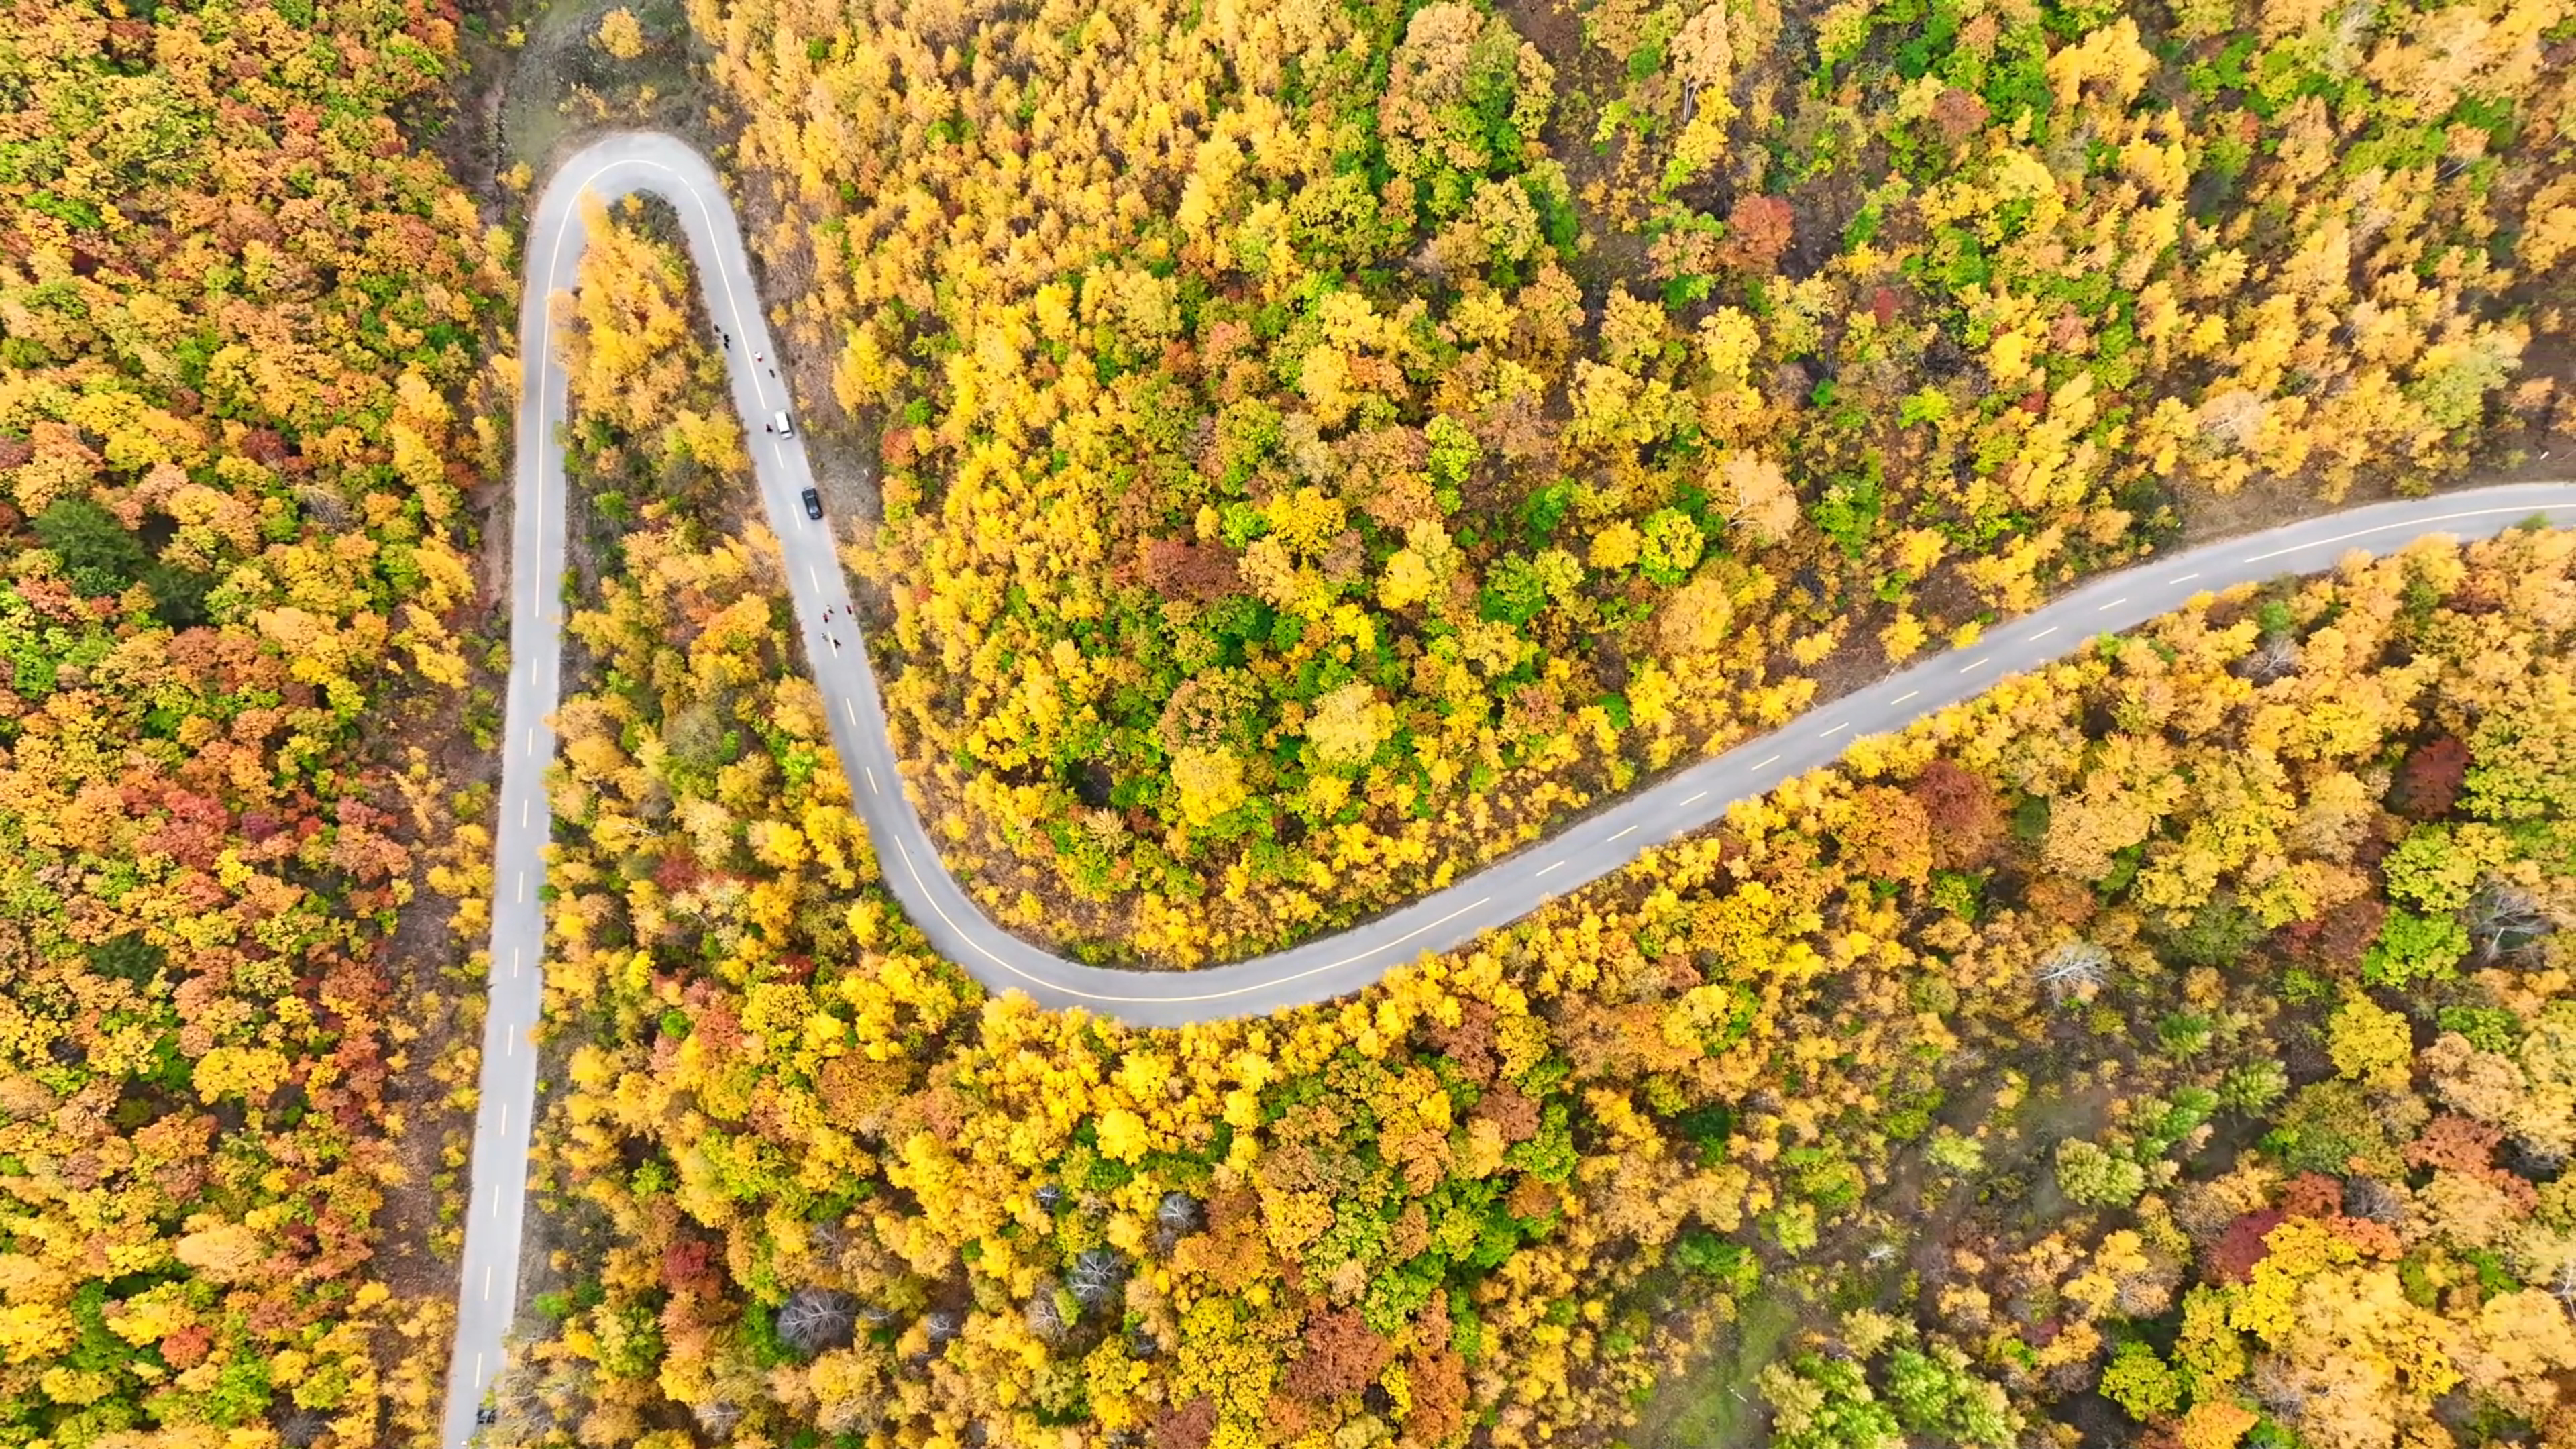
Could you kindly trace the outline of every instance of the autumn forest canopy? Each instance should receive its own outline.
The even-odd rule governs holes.
[[[458,966],[422,877],[461,844],[444,778],[474,628],[476,504],[504,415],[480,368],[511,291],[507,249],[439,163],[407,145],[402,123],[445,106],[458,16],[421,4],[100,6],[30,0],[0,24],[0,892],[0,1441],[15,1445],[373,1443],[426,1426],[454,1290],[430,1255],[443,1104],[415,1044],[442,1019],[441,974]]]
[[[890,705],[958,867],[1007,925],[1108,960],[1172,965],[1251,954],[1413,896],[1678,760],[1789,718],[1818,696],[2184,535],[2451,479],[2479,445],[2548,428],[2576,196],[2563,160],[2568,13],[2559,5],[1693,3],[935,4],[865,9],[759,0],[696,10],[771,264],[812,282],[786,305],[880,455],[883,521],[856,561],[881,592]]]
[[[987,996],[895,914],[851,820],[814,687],[793,675],[780,586],[755,561],[764,541],[688,485],[584,518],[602,565],[581,580],[547,1031],[566,1083],[540,1128],[539,1208],[561,1231],[528,1363],[506,1387],[503,1444],[1138,1447],[1509,1446],[1625,1439],[1661,1380],[1707,1396],[1719,1427],[1660,1441],[1859,1449],[2076,1443],[2343,1449],[2561,1443],[2571,1427],[2576,1285],[2576,991],[2564,954],[2576,844],[2576,535],[2538,530],[2235,591],[1852,754],[1474,948],[1402,969],[1355,1001],[1253,1021],[1146,1032]],[[717,361],[689,330],[668,214],[642,207],[610,217],[575,299],[579,470],[602,497],[745,464],[678,441],[719,395]],[[1738,1383],[1687,1376],[1708,1355],[1735,1356]]]
[[[464,11],[449,0],[0,0],[0,1449],[333,1449],[433,1443],[451,1333],[493,884],[519,251],[544,144],[508,133],[566,64],[574,119],[684,123],[735,187],[915,790],[952,872],[1009,929],[1093,960],[1169,971],[1261,952],[1413,898],[1668,770],[2155,551],[2348,503],[2500,475],[2565,447],[2576,10],[2558,0],[1508,0],[832,0]],[[2576,541],[2538,526],[2205,598],[1799,779],[1517,925],[1334,1005],[1162,1033],[1036,1010],[939,960],[885,890],[809,676],[697,280],[666,206],[592,203],[578,286],[549,301],[571,376],[569,535],[526,1307],[489,1440],[532,1449],[1898,1449],[2562,1449],[2576,1414]]]

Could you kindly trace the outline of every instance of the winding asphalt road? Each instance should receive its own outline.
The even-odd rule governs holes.
[[[1663,780],[1464,880],[1354,929],[1258,959],[1179,974],[1097,968],[1061,959],[992,925],[945,870],[903,786],[834,545],[833,523],[807,520],[799,494],[814,483],[801,436],[762,434],[747,440],[836,747],[891,891],[935,947],[991,990],[1023,990],[1039,1002],[1153,1027],[1256,1014],[1354,993],[1421,952],[1453,949],[1714,820],[1730,805],[1835,759],[1855,736],[1894,730],[2106,634],[2135,626],[2203,592],[2329,566],[2346,550],[2386,553],[2428,534],[2486,537],[2536,515],[2576,524],[2576,483],[2517,484],[2356,508],[2205,546],[2094,580],[2035,613],[1990,630],[1975,647],[1929,659]],[[713,168],[683,140],[662,134],[615,134],[575,154],[548,183],[529,230],[520,330],[524,390],[519,420],[512,572],[511,664],[481,1089],[445,1442],[460,1449],[473,1437],[475,1410],[499,1369],[516,1298],[536,1060],[529,1041],[541,1005],[544,857],[551,824],[543,777],[554,752],[565,555],[563,454],[554,429],[565,416],[567,379],[551,337],[549,299],[570,289],[587,239],[576,198],[654,192],[676,207],[716,326],[728,333],[733,404],[753,423],[789,406],[733,209]]]

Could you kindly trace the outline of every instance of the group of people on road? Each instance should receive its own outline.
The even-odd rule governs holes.
[[[731,348],[731,335],[719,327],[714,329],[724,350],[729,352]],[[765,355],[755,354],[755,363],[764,366],[769,376],[774,379],[777,375],[775,366],[766,364]]]

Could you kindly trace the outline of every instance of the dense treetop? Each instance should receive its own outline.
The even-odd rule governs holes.
[[[396,956],[391,936],[421,860],[453,824],[430,759],[362,738],[373,708],[452,719],[466,667],[454,629],[474,596],[462,502],[495,429],[475,384],[484,332],[509,281],[470,204],[398,123],[442,103],[456,16],[441,6],[228,3],[136,10],[43,0],[12,7],[0,45],[0,839],[0,1437],[13,1444],[274,1442],[368,1444],[428,1407],[446,1297],[397,1299],[377,1270],[379,1217],[407,1119],[385,1090],[437,1003],[416,996],[435,959]],[[390,1025],[389,994],[406,974],[420,1006]]]
[[[855,560],[885,591],[895,725],[947,829],[950,861],[1012,926],[1111,957],[1179,963],[1251,951],[1408,897],[1648,772],[1796,712],[1819,687],[2032,606],[2051,586],[2155,547],[2227,494],[2274,512],[2448,477],[2483,430],[2550,413],[2555,381],[2520,371],[2534,333],[2560,327],[2576,200],[2564,153],[2566,7],[2553,3],[2243,6],[1923,0],[1480,8],[1470,3],[850,5],[755,0],[697,8],[774,267],[808,285],[787,304],[802,342],[838,353],[830,390],[880,444],[885,522]]]
[[[619,319],[576,331],[583,474],[613,463],[634,514],[590,520],[607,560],[573,619],[586,656],[569,697],[547,1028],[569,1083],[540,1128],[544,1204],[568,1230],[544,1340],[503,1390],[503,1443],[672,1448],[703,1442],[953,1446],[1523,1446],[1615,1436],[1654,1377],[1758,1315],[1789,1326],[1750,1389],[1779,1444],[2007,1446],[2101,1404],[2155,1443],[2390,1449],[2400,1441],[2500,1443],[2568,1430],[2576,1221],[2563,1172],[2576,1080],[2570,969],[2576,541],[2544,532],[2408,555],[2209,601],[1852,754],[1468,950],[1416,963],[1349,1003],[1174,1032],[1133,1030],[984,995],[892,912],[856,830],[813,689],[796,678],[773,563],[672,478],[675,422],[610,423],[633,367],[684,379],[661,420],[717,405],[711,358],[685,333],[666,357],[596,343]],[[583,272],[590,288],[670,306],[680,259],[649,225],[629,221]]]

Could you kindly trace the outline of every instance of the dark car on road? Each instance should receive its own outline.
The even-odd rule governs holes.
[[[809,519],[820,520],[824,515],[823,505],[818,490],[811,488],[803,489],[801,496],[804,509]]]

